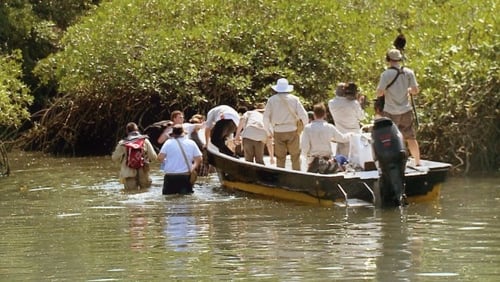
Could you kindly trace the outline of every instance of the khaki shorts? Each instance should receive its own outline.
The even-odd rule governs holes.
[[[416,139],[416,134],[413,125],[414,116],[412,111],[409,111],[403,114],[397,114],[393,115],[384,111],[383,116],[390,118],[397,126],[400,131],[405,139]]]

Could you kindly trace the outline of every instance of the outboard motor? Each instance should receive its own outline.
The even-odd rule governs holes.
[[[379,164],[381,171],[381,175],[379,183],[381,202],[383,206],[396,206],[405,205],[406,198],[404,188],[404,176],[407,158],[407,153],[401,133],[391,119],[383,117],[375,120],[372,133],[373,149],[375,157]]]

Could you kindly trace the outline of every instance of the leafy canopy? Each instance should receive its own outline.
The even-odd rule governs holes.
[[[4,56],[0,56],[0,126],[5,127],[16,127],[20,125],[22,121],[28,119],[30,115],[28,109],[33,99],[28,88],[21,80],[22,73],[21,68],[21,58],[20,51],[18,49],[10,55]]]
[[[368,98],[373,98],[379,75],[385,66],[384,57],[400,28],[408,40],[405,64],[416,72],[422,92],[417,98],[417,111],[422,125],[419,129],[423,156],[452,162],[477,163],[482,167],[498,167],[496,140],[499,136],[498,91],[498,8],[495,0],[470,1],[456,0],[401,0],[394,6],[394,1],[314,0],[253,0],[231,1],[203,0],[186,1],[162,0],[122,0],[104,2],[94,12],[69,28],[61,43],[64,51],[53,54],[37,66],[36,73],[44,83],[56,81],[63,96],[55,105],[62,113],[53,117],[64,118],[71,133],[65,143],[83,139],[81,135],[107,139],[100,132],[109,133],[132,119],[144,125],[168,116],[169,112],[178,109],[203,113],[215,105],[224,103],[235,106],[265,100],[270,94],[269,86],[279,77],[288,77],[307,107],[321,101],[325,102],[333,96],[333,86],[342,81],[356,81]],[[62,128],[47,124],[48,130],[43,132],[52,136],[66,136],[57,132]],[[455,136],[473,136],[471,140]],[[480,130],[477,121],[484,127]]]

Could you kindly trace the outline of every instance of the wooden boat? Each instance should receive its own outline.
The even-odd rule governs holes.
[[[371,170],[337,172],[332,174],[311,173],[304,171],[296,171],[267,164],[263,165],[246,161],[242,159],[220,153],[218,148],[212,144],[208,144],[208,162],[215,167],[222,186],[230,190],[242,191],[259,195],[280,199],[330,206],[335,204],[349,206],[368,203],[375,206],[395,206],[390,201],[384,200],[388,182],[395,182],[390,180],[383,181],[384,171],[381,171],[380,159]],[[403,190],[407,202],[416,202],[436,199],[440,193],[441,184],[446,180],[450,164],[434,161],[422,160],[419,167],[412,166],[404,159],[403,167],[404,175],[402,180]]]

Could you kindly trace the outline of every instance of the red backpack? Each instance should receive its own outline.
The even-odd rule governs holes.
[[[133,169],[138,169],[143,167],[145,163],[144,156],[144,145],[145,139],[143,138],[137,138],[132,140],[131,140],[124,143],[125,149],[126,147],[127,157],[127,166]]]

